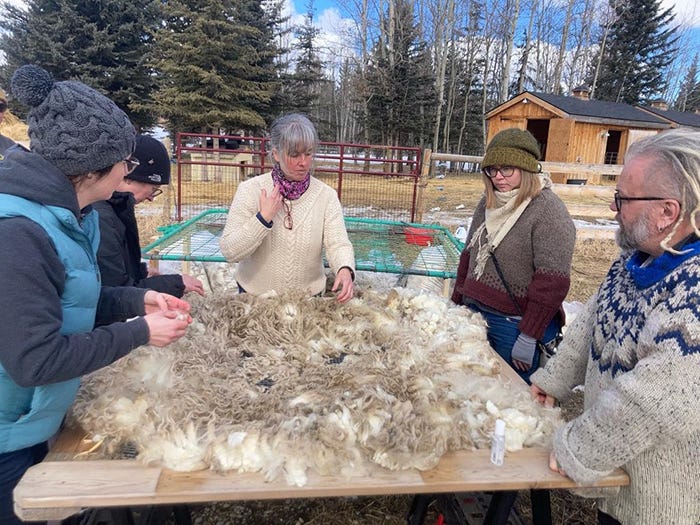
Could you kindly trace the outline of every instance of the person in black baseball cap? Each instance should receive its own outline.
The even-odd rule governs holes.
[[[110,286],[135,286],[141,288],[147,288],[181,297],[188,292],[195,292],[203,296],[204,292],[202,282],[189,274],[172,274],[162,275],[149,269],[141,259],[141,251],[135,206],[147,200],[151,201],[163,192],[161,187],[170,184],[170,158],[166,148],[159,140],[147,135],[138,135],[133,156],[138,162],[136,168],[125,176],[110,199],[95,203],[94,207],[99,211],[101,238],[98,254],[98,260],[103,284]]]

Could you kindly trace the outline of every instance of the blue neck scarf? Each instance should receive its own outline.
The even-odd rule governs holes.
[[[653,260],[650,264],[643,266],[649,255],[640,252],[635,252],[625,265],[635,283],[642,288],[646,288],[660,281],[672,271],[690,258],[700,254],[700,240],[693,234],[687,244],[673,247],[683,253],[675,254],[665,252],[660,256]]]

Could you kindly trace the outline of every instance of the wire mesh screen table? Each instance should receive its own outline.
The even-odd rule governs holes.
[[[427,276],[448,279],[456,277],[459,258],[463,245],[449,230],[441,226],[372,219],[346,217],[344,222],[355,251],[356,270]],[[214,262],[227,262],[219,248],[219,240],[225,225],[228,209],[209,209],[182,223],[163,228],[161,237],[144,248],[142,252],[144,259],[156,260]]]

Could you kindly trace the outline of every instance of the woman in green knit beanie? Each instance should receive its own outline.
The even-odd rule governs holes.
[[[570,273],[575,237],[575,228],[564,203],[551,190],[551,180],[541,173],[540,148],[534,136],[527,131],[512,127],[496,134],[488,145],[482,163],[485,192],[475,211],[460,262],[452,300],[482,314],[487,321],[489,341],[496,351],[527,381],[541,361],[537,341],[554,346],[564,320],[562,304],[570,286]]]

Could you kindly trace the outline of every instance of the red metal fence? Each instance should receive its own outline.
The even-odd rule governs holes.
[[[334,188],[337,192],[346,216],[395,220],[414,222],[416,218],[421,164],[421,152],[419,148],[396,147],[373,145],[321,142],[315,156],[315,176]],[[228,207],[240,182],[246,179],[271,170],[272,164],[269,154],[269,138],[257,137],[177,133],[175,149],[177,165],[175,185],[177,189],[175,207],[176,219],[181,220],[192,217],[210,208]]]

